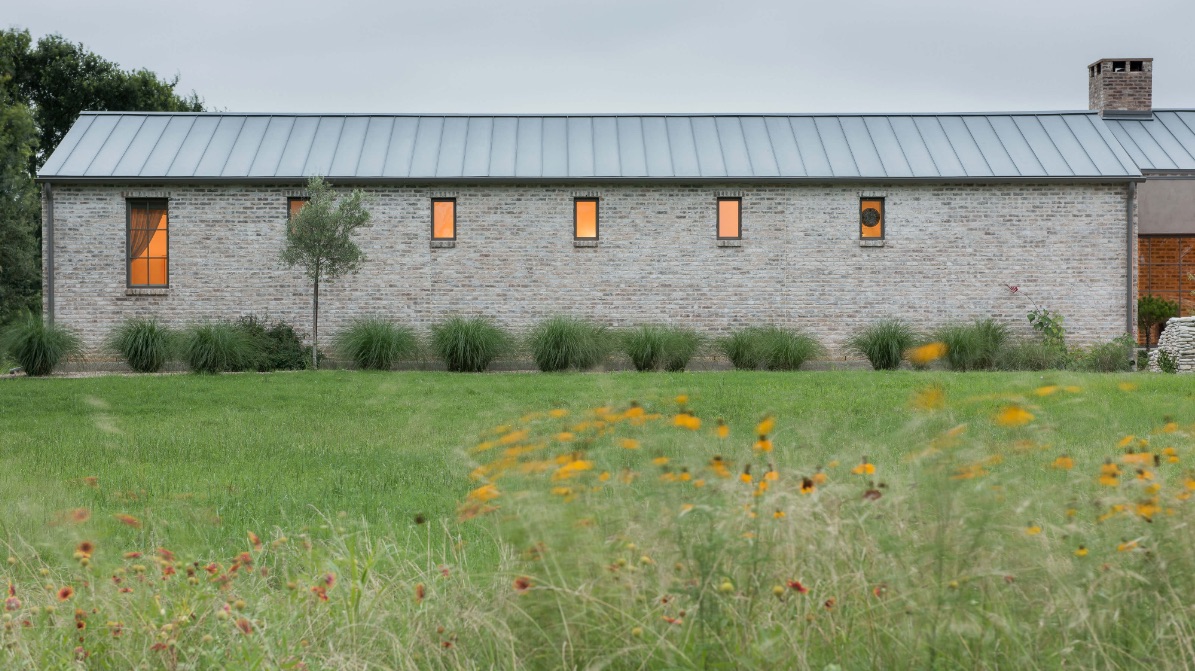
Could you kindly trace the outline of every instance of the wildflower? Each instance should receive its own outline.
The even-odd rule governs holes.
[[[801,594],[805,594],[809,592],[809,589],[805,586],[798,580],[790,580],[785,584],[791,589]]]
[[[941,342],[934,342],[911,349],[907,353],[907,358],[915,365],[920,366],[924,366],[945,356],[947,352],[947,346]]]
[[[253,628],[251,622],[247,619],[242,617],[236,620],[236,625],[239,630],[245,635],[251,635],[253,632]]]
[[[5,611],[14,611],[19,609],[21,605],[21,601],[16,595],[16,591],[11,581],[8,585],[8,595],[5,601]]]
[[[555,439],[560,442],[571,442],[576,436],[572,433],[566,431],[555,434]]]
[[[768,466],[768,470],[765,474],[764,479],[770,482],[778,481],[779,475],[775,468],[773,464],[769,463]]]
[[[880,499],[882,497],[882,493],[878,489],[872,488],[864,492],[863,499],[873,501]]]
[[[1034,415],[1016,405],[1008,405],[996,416],[995,420],[998,425],[1008,427],[1014,427],[1026,425],[1034,419]]]
[[[499,444],[506,445],[514,444],[522,441],[529,437],[529,432],[526,430],[516,430],[505,434],[499,438]]]
[[[852,468],[851,473],[857,475],[871,475],[875,473],[875,468],[874,464],[869,463],[866,457],[863,457],[861,463]]]
[[[800,487],[800,494],[810,494],[814,492],[816,488],[815,484],[812,478],[803,478]]]
[[[823,607],[827,610],[831,610],[836,604],[836,599],[832,597],[823,602]]]
[[[972,479],[986,475],[990,472],[983,467],[983,464],[978,463],[957,468],[955,472],[952,476],[952,479],[959,480]]]
[[[644,409],[635,401],[631,401],[630,405],[626,411],[622,414],[629,419],[642,419],[645,415]]]
[[[93,553],[95,549],[95,546],[93,542],[87,540],[80,542],[75,551],[84,557],[90,557]]]
[[[1140,468],[1136,472],[1136,479],[1144,481],[1152,480],[1153,476],[1152,472],[1146,469]]]
[[[141,524],[140,520],[128,514],[116,514],[114,516],[117,521],[123,524],[136,528],[140,528]]]
[[[824,484],[827,482],[828,478],[826,474],[820,468],[815,472],[811,478],[813,484],[818,485]]]
[[[1135,509],[1136,514],[1147,521],[1152,521],[1152,519],[1160,510],[1155,499],[1140,501],[1136,504]]]
[[[761,479],[758,483],[755,490],[754,495],[755,497],[761,496],[767,491],[768,487],[768,481],[765,479]]]
[[[550,417],[555,418],[562,418],[568,415],[570,412],[566,409],[553,409],[548,412]]]
[[[726,439],[729,435],[729,427],[721,417],[717,421],[717,425],[715,429],[715,433],[718,438]]]
[[[500,493],[494,484],[486,484],[470,492],[466,497],[470,500],[481,502],[487,502],[500,496]]]
[[[258,536],[252,531],[247,531],[248,539],[253,547],[255,551],[260,551],[264,548],[262,542]]]
[[[1077,549],[1074,552],[1074,556],[1079,557],[1084,557],[1088,555],[1088,549],[1083,545],[1079,545]]]
[[[598,479],[601,482],[607,482],[611,478],[611,474],[607,471],[604,471],[599,474]]]
[[[718,587],[719,592],[723,594],[730,594],[734,592],[734,586],[732,582],[728,579],[724,579],[722,583]]]
[[[669,458],[665,456],[659,456],[652,459],[651,464],[658,466],[663,466],[669,464]]]
[[[1138,547],[1138,540],[1132,540],[1124,541],[1118,544],[1117,549],[1118,552],[1126,552],[1134,550]]]
[[[1122,382],[1118,384],[1118,388],[1122,391],[1129,392],[1134,391],[1138,388],[1137,384],[1130,382]]]
[[[426,591],[423,583],[418,583],[415,587],[415,597],[416,603],[420,603],[424,600]]]
[[[775,425],[775,419],[770,415],[766,415],[757,425],[755,434],[763,436],[772,433]]]
[[[720,477],[725,478],[731,477],[731,474],[726,464],[721,456],[717,455],[712,458],[709,464],[714,473]]]
[[[1031,523],[1026,527],[1025,532],[1029,536],[1041,534],[1042,530],[1041,526],[1036,524]]]
[[[581,473],[592,469],[594,464],[591,460],[574,459],[557,470],[552,476],[552,480],[559,480],[568,479]]]
[[[704,479],[699,478],[692,481],[694,488],[700,488],[704,487],[706,483]]]
[[[573,490],[569,487],[557,486],[559,487],[553,487],[550,491],[551,494],[556,496],[567,497],[573,495]]]
[[[773,513],[773,519],[782,519],[786,517],[786,513],[782,510],[778,509]]]
[[[1135,453],[1130,451],[1121,457],[1121,461],[1126,464],[1141,465],[1148,465],[1154,462],[1154,457],[1152,453],[1148,452],[1141,452]]]
[[[674,426],[688,429],[694,431],[699,430],[701,426],[701,420],[690,412],[685,411],[676,415],[674,418]]]
[[[74,588],[68,585],[58,590],[57,595],[57,599],[61,602],[69,600],[74,594]]]
[[[740,481],[746,484],[750,484],[753,480],[750,472],[751,465],[747,464],[744,469],[742,473],[739,477]]]
[[[85,522],[90,518],[91,514],[89,509],[85,508],[76,508],[68,512],[68,519],[72,522],[78,524]]]
[[[630,438],[625,438],[620,441],[620,446],[624,449],[630,450],[634,450],[639,449],[640,443],[638,440]]]
[[[1052,464],[1052,468],[1064,470],[1071,470],[1074,466],[1073,458],[1067,455],[1063,455],[1056,458]]]
[[[683,624],[683,618],[676,618],[668,616],[662,616],[662,619],[666,622],[673,625],[678,625]]]
[[[675,397],[675,402],[679,405],[683,406],[687,404],[690,398],[686,395],[682,394]]]
[[[1167,447],[1162,450],[1161,455],[1166,458],[1167,463],[1178,463],[1179,459],[1177,455],[1177,451],[1172,447]]]
[[[945,407],[945,394],[943,390],[940,386],[934,385],[920,390],[915,394],[911,402],[912,406],[917,409],[928,410],[935,410]]]
[[[1037,388],[1034,393],[1039,396],[1047,396],[1051,395],[1055,393],[1062,388],[1057,385],[1048,385]]]
[[[330,599],[327,594],[327,588],[322,585],[316,585],[311,588],[311,592],[321,601],[326,602]]]
[[[525,576],[518,576],[513,582],[513,586],[516,592],[524,593],[530,589],[532,585],[532,582],[530,578]]]
[[[768,439],[766,435],[760,435],[754,445],[753,449],[757,452],[771,452],[773,448],[772,442]]]

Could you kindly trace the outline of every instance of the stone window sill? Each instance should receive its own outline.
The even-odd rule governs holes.
[[[873,239],[871,240],[859,240],[859,247],[885,247],[885,240],[881,239]]]
[[[716,241],[717,247],[726,248],[737,248],[742,246],[742,239],[720,239]]]
[[[169,295],[169,288],[126,288],[125,293],[126,296],[165,296]]]
[[[598,247],[598,240],[574,240],[573,243],[574,247],[581,248],[594,248]]]
[[[456,240],[431,240],[430,247],[434,249],[445,248],[455,248],[456,244]]]

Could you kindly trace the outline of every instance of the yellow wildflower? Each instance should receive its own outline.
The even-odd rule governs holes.
[[[912,406],[917,409],[928,410],[936,410],[945,407],[945,393],[941,386],[934,385],[920,390],[915,394],[911,402]]]
[[[660,456],[653,458],[651,463],[658,466],[663,466],[669,463],[669,458],[665,456]]]
[[[679,405],[686,405],[690,398],[686,395],[682,394],[675,397],[675,402]]]
[[[851,473],[857,475],[871,475],[875,473],[875,466],[869,462],[865,456],[859,465],[852,468]]]
[[[555,439],[560,442],[568,442],[572,441],[575,437],[574,433],[568,432],[561,432],[555,435]]]
[[[1074,552],[1074,556],[1079,557],[1084,557],[1088,555],[1088,549],[1084,545],[1080,545]]]
[[[1037,388],[1034,393],[1039,396],[1046,396],[1051,395],[1055,393],[1061,389],[1058,385],[1048,385]]]
[[[1074,461],[1070,456],[1065,455],[1057,457],[1052,464],[1052,468],[1064,470],[1071,470],[1074,466]]]
[[[1008,427],[1014,427],[1026,425],[1034,419],[1034,415],[1022,408],[1016,405],[1008,405],[996,416],[995,420],[998,425]]]
[[[773,431],[775,424],[775,420],[771,415],[767,415],[757,424],[756,431],[756,435],[765,435],[769,434]]]
[[[630,438],[625,438],[620,441],[620,445],[623,449],[632,450],[639,449],[640,443],[638,440]]]
[[[553,418],[562,418],[568,415],[569,411],[566,409],[559,408],[557,409],[553,409],[548,412],[549,416]]]
[[[1138,540],[1122,541],[1117,547],[1118,552],[1126,552],[1134,550],[1138,547]]]
[[[759,452],[771,452],[773,448],[772,442],[764,435],[760,435],[753,447],[754,451]]]
[[[1041,526],[1036,524],[1030,523],[1025,530],[1026,534],[1031,536],[1041,534],[1042,530]]]
[[[557,470],[552,477],[553,481],[568,479],[593,468],[593,462],[588,460],[574,459]]]
[[[1139,386],[1137,384],[1130,382],[1122,382],[1118,384],[1118,388],[1122,391],[1128,392],[1136,390]]]
[[[494,484],[486,484],[470,492],[467,496],[468,499],[484,503],[499,497],[500,493]]]
[[[941,342],[935,342],[911,349],[907,353],[907,357],[914,365],[923,366],[931,362],[941,358],[947,354],[947,346]]]
[[[715,433],[718,438],[727,438],[729,435],[729,427],[722,418],[717,419],[717,425],[715,429]]]

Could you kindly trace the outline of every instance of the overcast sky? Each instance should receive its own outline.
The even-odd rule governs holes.
[[[127,68],[148,68],[166,77],[180,76],[180,91],[196,91],[211,108],[239,112],[597,113],[602,112],[928,112],[1087,109],[1086,65],[1103,57],[1154,57],[1154,107],[1195,107],[1195,0],[787,0],[592,0],[430,0],[426,2],[270,0],[43,0],[6,6],[0,20],[38,36],[56,32]]]

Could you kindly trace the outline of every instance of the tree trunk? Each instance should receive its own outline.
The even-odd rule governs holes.
[[[312,364],[313,370],[318,370],[318,323],[319,301],[319,281],[318,275],[314,282],[313,301],[313,327],[312,350]]]

